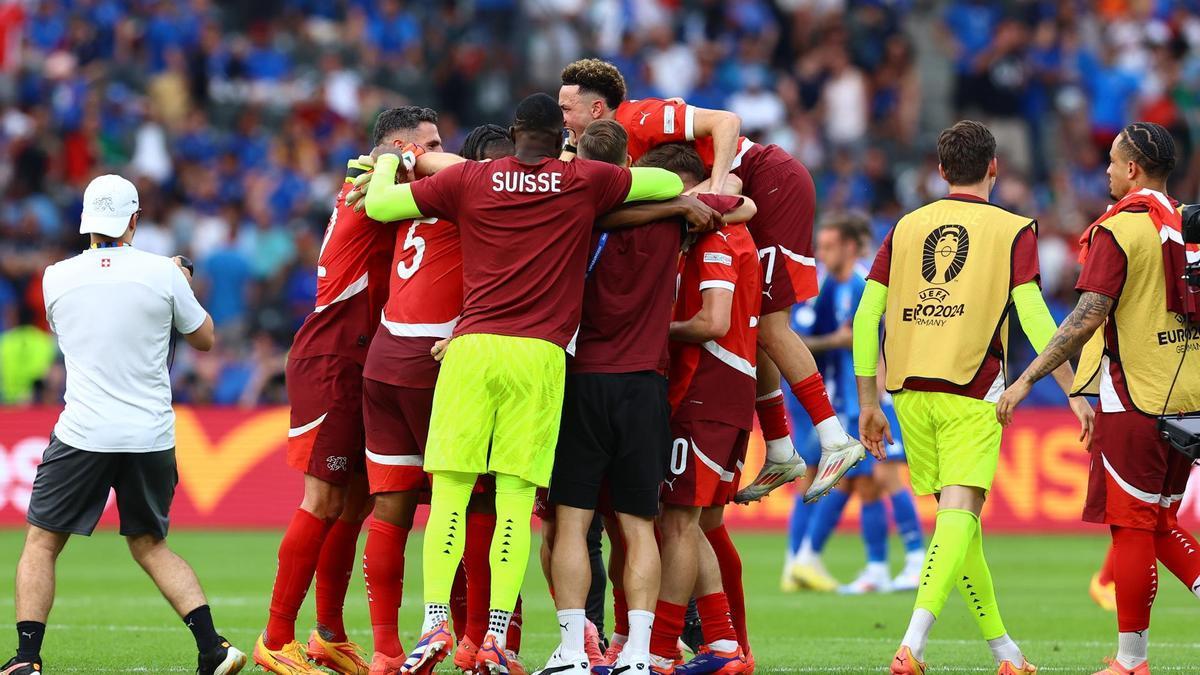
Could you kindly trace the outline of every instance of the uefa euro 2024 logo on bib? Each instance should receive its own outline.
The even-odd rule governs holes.
[[[961,272],[968,256],[969,240],[965,227],[957,224],[946,224],[936,228],[927,236],[923,244],[922,267],[922,276],[927,282],[937,285],[945,284],[956,278]]]

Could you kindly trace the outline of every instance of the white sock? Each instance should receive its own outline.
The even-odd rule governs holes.
[[[812,547],[810,538],[805,537],[802,541],[800,550],[795,557],[795,561],[800,564],[805,565],[813,564],[816,560],[817,556]]]
[[[998,638],[992,639],[987,641],[997,665],[1004,661],[1009,661],[1015,666],[1022,667],[1024,663],[1024,659],[1023,654],[1017,645],[1007,633]]]
[[[837,416],[832,416],[814,426],[819,436],[819,442],[823,449],[840,445],[846,443],[849,439],[848,435]]]
[[[925,609],[918,608],[914,610],[908,627],[901,644],[908,647],[918,660],[924,660],[924,652],[930,631],[936,619],[932,613]]]
[[[649,654],[650,643],[653,623],[655,616],[653,612],[642,610],[628,610],[629,634],[623,651],[629,652],[632,656],[644,656]]]
[[[567,609],[557,611],[558,620],[561,636],[561,643],[565,651],[576,653],[584,651],[586,616],[584,609]]]
[[[777,463],[785,462],[791,459],[796,453],[794,446],[790,437],[785,436],[783,437],[765,441],[767,461]]]
[[[725,639],[726,640],[717,640],[706,645],[715,652],[726,653],[735,651],[739,646],[738,641]]]
[[[1131,669],[1144,662],[1148,659],[1148,629],[1137,632],[1120,632],[1118,651],[1116,658],[1117,662],[1123,667]]]
[[[488,633],[495,636],[497,647],[502,650],[506,648],[506,638],[508,629],[511,622],[512,612],[495,609],[491,609],[489,613],[489,624]]]
[[[422,631],[422,634],[429,632],[437,625],[442,622],[448,621],[449,615],[449,606],[445,604],[435,603],[427,603],[425,606],[425,613]]]
[[[1196,596],[1198,598],[1200,598],[1200,577],[1198,577],[1190,587],[1192,591]]]

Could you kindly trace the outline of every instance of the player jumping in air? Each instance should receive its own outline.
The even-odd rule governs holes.
[[[495,474],[497,524],[491,550],[491,604],[489,631],[477,654],[476,669],[507,674],[506,634],[529,558],[531,517],[536,487],[548,485],[561,415],[565,369],[565,348],[579,323],[589,236],[597,215],[628,201],[669,199],[681,193],[681,181],[666,171],[648,169],[630,170],[596,162],[562,162],[556,158],[561,149],[561,115],[553,98],[537,93],[518,104],[512,130],[517,156],[488,162],[446,162],[408,147],[417,175],[434,175],[410,185],[393,183],[401,158],[391,153],[379,156],[365,199],[367,216],[384,221],[431,217],[447,218],[458,224],[463,254],[464,308],[445,354],[435,391],[424,467],[433,476],[430,515],[424,541],[425,616],[421,637],[406,663],[405,672],[421,675],[432,671],[455,644],[447,623],[452,578],[463,556],[465,514],[478,475]]]
[[[995,417],[995,403],[1003,389],[1008,313],[1014,306],[1023,328],[1035,348],[1044,350],[1055,328],[1039,289],[1035,222],[987,202],[996,178],[995,138],[983,124],[965,120],[942,132],[938,141],[939,171],[950,187],[950,195],[904,216],[888,235],[875,260],[853,325],[854,365],[858,381],[861,437],[877,459],[884,460],[891,427],[881,408],[876,373],[879,350],[879,320],[886,313],[886,389],[894,395],[915,494],[935,494],[939,506],[909,627],[891,664],[892,675],[924,675],[924,653],[930,630],[953,588],[958,587],[992,652],[1001,675],[1036,671],[1004,629],[983,548],[979,516],[997,470],[1002,430]],[[1090,434],[1093,411],[1076,398],[1070,404],[1082,425],[1081,441]],[[1053,373],[1065,392],[1070,390],[1071,368],[1064,364]]]
[[[364,463],[363,366],[387,295],[390,260],[397,226],[369,219],[344,201],[355,177],[367,171],[368,167],[351,160],[318,257],[317,305],[298,332],[288,358],[286,377],[291,412],[287,463],[305,473],[304,497],[281,541],[268,623],[255,648],[253,659],[267,671],[284,674],[321,672],[307,662],[309,658],[342,674],[366,675],[369,667],[345,633],[342,617],[344,598],[355,561],[357,538],[369,506]],[[407,107],[384,111],[375,122],[375,144],[416,142],[431,150],[441,149],[434,114],[426,109]],[[315,574],[317,625],[306,647],[295,640],[295,620]]]
[[[578,135],[593,119],[617,119],[630,135],[629,153],[635,162],[649,149],[668,142],[693,142],[711,173],[712,191],[721,192],[731,171],[743,181],[743,193],[755,202],[759,213],[746,225],[755,240],[762,265],[762,314],[759,336],[758,411],[767,442],[767,459],[757,478],[738,495],[738,502],[757,501],[777,487],[805,475],[806,466],[792,446],[780,385],[780,371],[809,415],[819,435],[823,451],[806,499],[813,500],[826,493],[851,467],[865,456],[864,447],[846,433],[831,405],[812,354],[789,326],[790,307],[818,294],[812,244],[815,192],[809,170],[777,145],[761,145],[739,135],[741,121],[731,112],[698,108],[679,101],[652,99],[625,101],[626,83],[615,65],[596,59],[584,59],[568,65],[562,72],[559,100],[568,132]]]
[[[1194,336],[1200,313],[1185,301],[1190,290],[1182,279],[1185,263],[1200,261],[1200,249],[1183,243],[1178,205],[1166,196],[1166,182],[1175,164],[1175,148],[1170,133],[1160,125],[1140,122],[1125,127],[1112,143],[1108,171],[1110,194],[1118,202],[1088,228],[1081,240],[1083,269],[1075,288],[1082,293],[1077,305],[1039,357],[1002,396],[996,410],[1002,424],[1010,424],[1014,407],[1026,397],[1034,383],[1081,351],[1075,393],[1100,396],[1100,413],[1096,416],[1084,521],[1109,524],[1112,537],[1112,564],[1119,636],[1117,656],[1098,675],[1149,675],[1148,630],[1158,583],[1158,561],[1200,598],[1200,542],[1180,526],[1176,517],[1191,471],[1191,460],[1158,436],[1156,414],[1200,411],[1200,345]]]

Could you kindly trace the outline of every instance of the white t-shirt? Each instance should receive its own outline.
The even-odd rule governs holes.
[[[183,273],[171,259],[128,247],[91,249],[47,268],[42,281],[47,317],[65,359],[67,377],[64,409],[55,427],[55,435],[65,444],[84,450],[100,452],[152,452],[175,447],[175,419],[166,360],[172,327],[187,335],[199,329],[206,317]]]

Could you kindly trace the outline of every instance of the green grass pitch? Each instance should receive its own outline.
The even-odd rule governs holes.
[[[65,550],[58,569],[58,596],[43,652],[48,673],[186,672],[194,670],[194,646],[187,631],[133,561],[116,533],[103,531],[89,539],[76,537]],[[858,597],[779,593],[778,584],[783,534],[734,533],[743,556],[752,641],[760,673],[883,673],[906,625],[913,594]],[[1104,554],[1107,539],[1100,536],[990,536],[986,544],[1007,628],[1042,672],[1089,674],[1099,669],[1101,659],[1115,650],[1115,616],[1097,608],[1087,596],[1087,581]],[[194,565],[210,598],[218,628],[247,653],[265,622],[280,532],[177,532],[170,538],[173,548]],[[1200,672],[1200,604],[1164,570],[1154,614],[1150,660],[1156,672]],[[927,655],[933,673],[994,672],[990,655],[956,594],[936,626]],[[525,665],[538,667],[558,641],[552,605],[536,564],[531,564],[525,595]],[[402,639],[411,645],[419,626],[420,580],[420,537],[415,535],[409,543],[408,574],[401,617]],[[0,531],[0,614],[11,621],[13,609],[12,575],[22,540],[19,531]],[[836,535],[826,557],[832,573],[845,581],[862,565],[862,546],[857,536]],[[370,632],[361,574],[356,572],[347,603],[347,626],[359,643],[370,645]],[[15,649],[14,630],[0,630],[1,660]],[[299,629],[304,634],[313,620],[311,592],[301,613]]]

